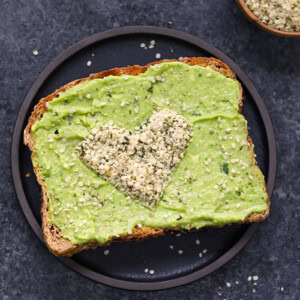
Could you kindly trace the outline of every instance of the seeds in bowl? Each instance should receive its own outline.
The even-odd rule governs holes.
[[[257,17],[264,23],[269,26],[279,30],[292,32],[295,31],[295,32],[300,31],[300,0],[245,0],[245,2],[248,7],[254,14]]]

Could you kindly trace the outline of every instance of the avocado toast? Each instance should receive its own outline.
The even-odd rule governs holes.
[[[35,107],[24,133],[24,141],[32,151],[32,161],[38,181],[42,187],[42,223],[44,238],[49,250],[56,255],[65,255],[70,256],[82,250],[92,248],[118,240],[142,239],[161,235],[170,230],[186,230],[197,229],[209,226],[221,226],[234,223],[255,222],[264,220],[269,212],[269,201],[264,178],[255,161],[252,140],[248,137],[247,122],[240,113],[242,106],[242,90],[234,74],[226,64],[214,58],[183,58],[180,62],[173,60],[165,60],[142,66],[132,66],[108,70],[71,82],[40,101]],[[183,117],[192,130],[192,135],[178,162],[173,166],[168,179],[163,187],[159,198],[150,209],[139,198],[139,188],[133,196],[124,184],[120,188],[110,177],[106,177],[84,159],[80,150],[81,145],[104,132],[97,128],[109,125],[116,126],[115,130],[122,130],[134,135],[156,114],[162,111],[167,111]]]

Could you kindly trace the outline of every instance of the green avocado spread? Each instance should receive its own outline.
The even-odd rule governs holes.
[[[167,228],[167,227],[198,228],[209,225],[219,226],[243,220],[252,213],[260,213],[267,209],[267,194],[262,173],[255,165],[252,146],[247,141],[247,121],[238,111],[240,99],[239,85],[237,81],[226,77],[208,67],[192,66],[178,62],[168,62],[151,66],[146,72],[136,76],[109,76],[102,79],[94,79],[77,84],[47,104],[47,110],[39,121],[32,126],[32,134],[35,144],[33,164],[38,168],[46,187],[49,201],[50,221],[60,229],[62,236],[68,239],[75,245],[95,240],[102,244],[114,236],[130,234],[134,228],[143,226]],[[137,128],[155,112],[162,109],[167,109],[176,112],[184,117],[192,128],[193,135],[183,157],[171,175],[170,180],[154,210],[150,210],[139,202],[127,196],[113,185],[100,177],[81,160],[76,148],[86,138],[97,123],[108,124],[111,120],[119,127],[135,132]]]

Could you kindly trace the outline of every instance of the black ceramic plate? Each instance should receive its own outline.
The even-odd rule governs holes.
[[[42,240],[40,208],[40,188],[34,176],[26,177],[27,172],[33,174],[29,150],[23,145],[22,134],[34,106],[40,98],[49,94],[61,86],[75,79],[85,77],[102,70],[136,64],[143,65],[156,60],[156,53],[161,53],[161,59],[198,56],[215,57],[219,58],[229,65],[243,85],[245,101],[243,112],[249,122],[250,134],[254,141],[258,164],[266,177],[270,197],[274,186],[276,167],[276,154],[274,134],[268,114],[262,100],[253,85],[242,71],[225,55],[202,40],[184,33],[168,29],[138,26],[122,28],[111,30],[94,35],[72,46],[55,59],[41,74],[35,82],[27,95],[19,113],[16,123],[13,138],[11,155],[14,184],[19,201],[27,219],[37,236]],[[138,242],[116,243],[110,246],[82,252],[70,258],[60,258],[60,260],[78,272],[92,279],[105,284],[126,289],[143,290],[151,290],[168,288],[184,284],[200,278],[214,271],[232,258],[247,242],[254,233],[258,225],[235,225],[217,229],[205,229],[199,232],[187,233],[180,236],[174,235]],[[155,48],[146,50],[140,47],[141,43],[149,44],[152,39],[156,41]],[[145,273],[145,268],[156,271],[154,274]],[[199,255],[204,249],[208,250],[200,258]],[[109,249],[109,255],[104,255],[105,249]],[[92,61],[91,67],[87,66],[87,61]],[[183,250],[181,256],[177,250]],[[200,240],[200,244],[196,244],[196,240]],[[169,246],[174,245],[173,251]]]

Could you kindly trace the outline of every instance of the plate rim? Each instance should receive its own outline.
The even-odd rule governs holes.
[[[265,105],[261,97],[251,81],[245,74],[229,57],[219,50],[206,42],[190,34],[180,31],[167,28],[152,26],[126,26],[97,33],[82,40],[74,44],[65,50],[55,58],[51,62],[41,73],[34,82],[27,94],[22,104],[16,119],[11,144],[11,168],[14,187],[19,203],[28,222],[32,229],[41,241],[45,244],[44,242],[41,228],[34,216],[32,211],[28,203],[23,187],[20,171],[19,151],[20,147],[20,143],[23,133],[23,124],[26,122],[25,118],[34,97],[38,90],[51,74],[57,68],[66,60],[84,48],[94,43],[115,37],[136,34],[151,34],[164,36],[177,39],[188,43],[200,48],[225,62],[234,71],[241,82],[246,86],[256,105],[260,113],[266,131],[268,147],[268,177],[267,184],[269,196],[271,198],[275,184],[277,163],[275,135],[269,115]],[[246,244],[254,234],[260,223],[252,223],[239,240],[226,252],[216,260],[207,266],[190,274],[172,279],[154,282],[137,282],[113,278],[93,271],[75,261],[71,258],[61,257],[56,257],[62,262],[80,274],[97,282],[114,287],[130,290],[158,290],[170,288],[183,285],[194,281],[214,272],[234,257]]]

